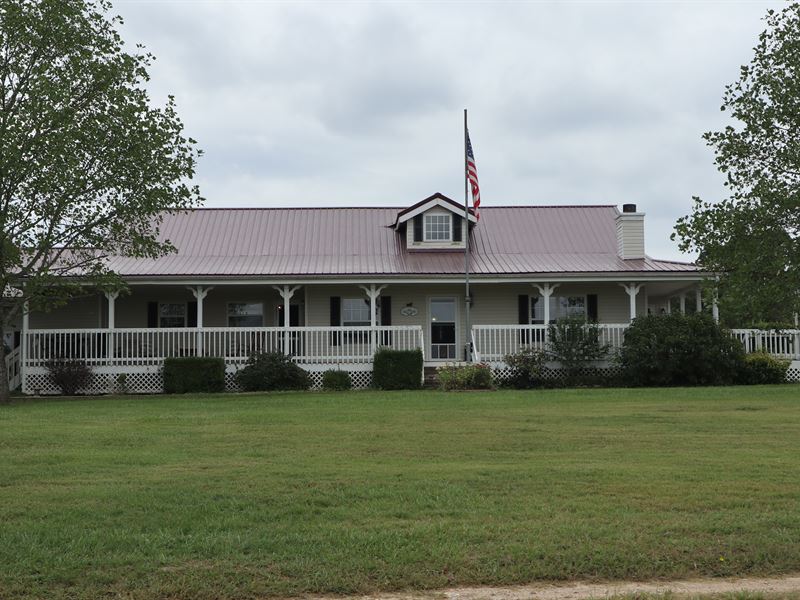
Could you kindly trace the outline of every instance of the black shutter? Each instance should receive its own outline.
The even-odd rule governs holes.
[[[341,297],[330,296],[330,326],[341,326]],[[340,345],[341,334],[338,332],[331,332],[331,345]]]
[[[147,302],[147,328],[154,328],[158,327],[158,302]]]
[[[597,294],[587,294],[587,317],[590,322],[598,322],[598,298]]]
[[[531,323],[530,312],[530,301],[528,295],[518,295],[518,316],[519,324],[527,325]]]
[[[459,215],[452,215],[452,224],[453,228],[452,235],[452,240],[455,242],[462,242],[462,228],[463,218]]]
[[[530,308],[530,299],[528,295],[520,294],[518,297],[518,320],[520,325],[528,325],[531,323]],[[530,344],[530,332],[526,330],[519,331],[519,342],[522,344]]]
[[[413,242],[423,242],[423,215],[416,215],[413,220]]]
[[[380,320],[381,326],[391,326],[391,296],[381,296],[380,299],[381,304],[380,307]],[[387,331],[382,333],[381,341],[381,345],[390,347],[392,344],[392,336],[391,332]]]
[[[187,320],[186,318],[187,327],[197,327],[198,322],[197,319],[198,315],[197,308],[197,301],[191,301],[187,303]]]

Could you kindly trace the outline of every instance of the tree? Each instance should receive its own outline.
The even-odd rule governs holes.
[[[672,239],[679,238],[681,251],[699,251],[699,264],[706,270],[719,273],[720,303],[723,315],[737,315],[740,321],[788,320],[800,307],[800,4],[794,3],[779,11],[769,10],[766,17],[767,29],[760,35],[751,64],[742,67],[739,80],[725,89],[721,111],[727,111],[741,123],[703,136],[709,146],[714,148],[717,167],[725,176],[730,196],[715,205],[695,197],[691,214],[678,220]]]
[[[154,58],[137,45],[133,54],[125,51],[117,29],[122,19],[108,16],[111,4],[106,0],[0,0],[0,263],[0,325],[4,330],[19,316],[26,302],[31,310],[47,310],[89,290],[121,289],[123,282],[106,266],[108,256],[157,257],[174,250],[168,242],[158,240],[159,224],[164,214],[196,206],[201,200],[197,186],[189,185],[200,153],[193,139],[184,137],[172,96],[163,108],[153,108],[143,86],[148,80],[147,69]],[[4,367],[0,379],[0,402],[8,401],[8,384]]]

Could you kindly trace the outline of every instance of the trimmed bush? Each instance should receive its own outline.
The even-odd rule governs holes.
[[[74,395],[88,386],[91,382],[93,374],[91,368],[82,360],[74,359],[57,358],[49,360],[45,363],[45,367],[53,384],[60,389],[62,394],[67,395]]]
[[[165,359],[163,368],[164,392],[177,394],[190,393],[213,393],[225,391],[225,366],[223,358],[203,357],[176,357]]]
[[[237,374],[237,382],[244,391],[266,391],[305,390],[309,388],[311,383],[308,373],[291,360],[291,358],[280,352],[273,352],[269,353],[252,353],[246,364]]]
[[[756,352],[745,356],[743,367],[739,372],[737,378],[737,382],[744,385],[777,384],[786,383],[786,375],[791,361],[776,358],[765,352]]]
[[[374,354],[373,371],[373,387],[384,390],[415,389],[420,388],[423,370],[423,358],[421,350],[393,350],[386,348],[381,348]]]
[[[607,358],[609,351],[609,346],[600,343],[600,334],[599,327],[594,323],[587,323],[583,317],[568,317],[560,319],[549,326],[547,355],[549,359],[557,363],[563,369],[565,377],[564,383],[568,385],[575,385],[579,383],[586,383],[585,372],[596,362]]]
[[[347,371],[335,370],[328,370],[323,373],[322,382],[322,389],[330,391],[341,391],[351,389],[352,385],[350,375]]]
[[[728,330],[721,327],[709,315],[701,314],[685,315],[675,313],[666,315],[655,315],[636,318],[627,330],[619,358],[626,384],[642,386],[715,385],[728,385],[735,382],[738,374],[744,367],[744,351],[739,341],[733,338]]]
[[[503,386],[518,389],[529,389],[542,386],[544,384],[543,375],[543,370],[546,360],[546,353],[540,350],[530,348],[526,348],[516,353],[505,355],[504,361],[510,368],[512,372],[509,378],[503,382]]]
[[[491,389],[493,380],[491,370],[488,365],[482,364],[470,364],[466,365],[448,365],[437,368],[437,376],[440,389],[447,391],[456,390],[472,390]]]

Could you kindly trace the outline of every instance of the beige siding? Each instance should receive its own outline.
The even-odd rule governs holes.
[[[104,302],[105,298],[96,294],[73,299],[65,305],[54,309],[49,312],[40,312],[30,313],[29,326],[34,329],[88,328],[97,328],[103,326],[102,315],[106,310]]]

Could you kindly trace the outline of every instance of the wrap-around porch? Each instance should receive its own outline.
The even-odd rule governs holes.
[[[425,284],[392,282],[311,284],[302,282],[278,284],[242,285],[221,283],[184,285],[132,285],[128,295],[90,294],[50,313],[25,315],[20,325],[20,343],[6,359],[10,377],[28,393],[47,390],[44,364],[53,357],[81,358],[109,382],[123,374],[131,390],[152,391],[164,359],[175,356],[212,356],[224,358],[230,378],[254,351],[282,351],[312,373],[337,368],[368,374],[376,348],[421,349],[427,366],[464,360],[470,342],[474,360],[499,365],[505,355],[530,346],[545,348],[548,323],[565,315],[580,315],[599,324],[602,341],[613,349],[621,346],[626,328],[634,317],[645,314],[703,309],[698,280],[649,281],[475,282],[473,283],[469,330],[467,334],[463,284],[435,282]],[[798,361],[800,344],[796,332],[736,332],[747,350],[763,349]],[[137,380],[150,382],[146,386],[129,385]]]

